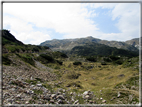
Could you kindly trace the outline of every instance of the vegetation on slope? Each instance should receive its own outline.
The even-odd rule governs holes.
[[[74,100],[71,104],[78,100],[78,104],[134,104],[139,103],[139,61],[139,57],[135,54],[128,51],[114,48],[110,48],[110,47],[94,43],[76,47],[71,51],[74,56],[73,60],[65,54],[60,52],[54,52],[47,47],[46,46],[26,45],[16,42],[10,41],[7,43],[8,39],[5,38],[3,45],[4,49],[2,59],[4,71],[3,76],[4,74],[3,82],[20,88],[25,88],[27,83],[31,87],[38,85],[40,87],[42,83],[41,89],[33,89],[33,94],[30,99],[29,103],[32,104],[36,103],[45,93],[42,89],[45,89],[52,93],[56,94],[56,90],[62,89],[67,91],[62,92],[66,96],[65,98],[69,101]],[[81,96],[86,91],[90,91],[95,94],[90,99],[86,99]],[[5,88],[3,93],[10,91],[10,88]],[[46,104],[47,103],[52,103],[46,99],[42,103]],[[68,102],[63,101],[62,104],[66,104]],[[23,78],[25,82],[20,82]],[[8,81],[8,80],[12,78],[12,81]],[[21,80],[17,79],[22,78]]]
[[[51,48],[52,50],[57,51],[68,51],[75,47],[76,46],[82,46],[87,43],[89,44],[93,43],[102,44],[112,47],[115,47],[119,49],[123,49],[131,51],[136,51],[136,52],[138,51],[138,47],[139,43],[138,38],[134,40],[130,40],[130,44],[129,41],[124,42],[112,41],[103,40],[91,37],[91,36],[88,37],[84,38],[68,39],[59,40],[57,39],[46,41],[40,44],[42,46],[47,46]]]
[[[73,48],[70,52],[70,54],[73,54],[79,56],[79,55],[84,56],[91,56],[98,55],[107,56],[111,55],[120,56],[126,56],[131,57],[138,56],[138,52],[134,52],[125,50],[123,49],[119,49],[115,48],[100,44],[93,43],[91,44],[87,44],[83,46],[77,46]]]

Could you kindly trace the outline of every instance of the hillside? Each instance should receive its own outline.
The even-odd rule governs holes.
[[[138,44],[139,46],[138,42],[132,41],[130,45],[129,41],[125,42],[111,41],[103,40],[95,38],[94,38],[91,36],[85,38],[69,39],[57,40],[57,39],[46,41],[40,44],[42,46],[47,46],[51,48],[52,50],[59,51],[65,51],[70,50],[76,46],[82,46],[87,43],[91,43],[89,44],[94,43],[103,44],[111,47],[115,47],[119,49],[123,49],[131,51],[138,51]],[[134,42],[136,43],[136,45],[132,45],[132,43]],[[138,39],[135,40],[137,41]]]
[[[135,47],[139,48],[139,38],[134,38],[134,39],[126,41],[126,43]]]
[[[11,45],[25,45],[20,41],[19,41],[7,30],[0,30],[0,34],[2,34],[2,45],[10,44]]]
[[[25,104],[29,106],[28,104],[43,104],[48,106],[52,104],[55,106],[63,106],[60,104],[68,104],[73,106],[77,106],[81,104],[93,104],[93,106],[97,104],[107,105],[108,104],[132,104],[137,106],[139,103],[139,96],[140,98],[139,89],[139,56],[133,56],[130,52],[131,58],[124,52],[115,48],[110,47],[102,44],[92,43],[90,47],[90,43],[86,44],[82,46],[77,46],[72,49],[76,55],[79,51],[75,51],[78,50],[83,51],[81,47],[86,50],[82,54],[82,56],[74,55],[73,57],[69,57],[65,54],[61,52],[57,51],[53,51],[49,47],[45,46],[30,45],[24,44],[18,40],[8,31],[4,30],[2,34],[2,45],[3,50],[2,53],[2,76],[3,80],[2,87],[3,92],[2,96],[3,106],[16,106],[13,104]],[[105,49],[111,51],[104,51],[106,52],[113,52],[115,55],[107,53],[106,55],[100,55],[90,56],[93,51],[98,54],[105,53],[100,51]],[[122,52],[123,56],[117,56],[116,52]],[[90,51],[89,55],[84,55],[86,51]],[[100,50],[96,50],[96,46],[97,47],[100,48]],[[85,40],[82,38],[81,42]]]
[[[92,43],[88,43],[90,44],[85,44],[82,46],[76,46],[72,49],[71,50],[69,54],[73,55],[88,56],[92,56],[96,55],[107,56],[111,55],[118,56],[124,56],[131,57],[138,56],[138,51],[137,53],[135,52],[122,49],[118,49],[113,47],[110,47],[102,44]]]

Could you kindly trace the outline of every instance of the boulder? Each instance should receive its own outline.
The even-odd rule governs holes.
[[[42,87],[42,84],[37,84],[38,87]]]
[[[121,95],[119,91],[117,97],[119,98]]]
[[[106,100],[102,100],[102,103],[106,103]]]
[[[52,94],[51,97],[54,98],[56,97],[56,94]]]
[[[90,91],[86,91],[82,94],[84,95],[88,95]]]
[[[63,104],[63,102],[60,98],[58,101],[58,104]]]
[[[90,99],[91,99],[89,95],[86,95],[84,98],[89,100]]]
[[[77,104],[79,100],[77,100],[73,103],[76,104]]]
[[[26,93],[29,94],[34,94],[34,91],[30,90],[27,90]]]
[[[65,98],[64,99],[63,95],[59,95],[55,98],[64,100]]]
[[[44,96],[44,100],[48,100],[49,101],[50,100],[50,96],[52,95],[48,94]]]
[[[50,103],[55,103],[55,101],[54,100],[50,100]]]

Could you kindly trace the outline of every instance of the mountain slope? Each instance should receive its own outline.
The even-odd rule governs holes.
[[[72,49],[71,48],[70,54],[78,55],[79,57],[79,55],[84,56],[91,56],[98,55],[107,56],[111,55],[120,56],[138,56],[138,53],[122,49],[118,49],[114,47],[110,47],[102,44],[93,43],[89,44],[91,43],[87,44],[83,45],[85,46],[77,46]]]
[[[11,65],[9,64],[13,62],[11,60],[10,62],[9,56],[12,55],[12,56],[15,55],[19,57],[19,58],[25,62],[31,64],[29,65],[35,66],[35,60],[45,64],[52,63],[61,64],[61,61],[55,59],[62,59],[67,58],[67,55],[63,54],[65,53],[57,52],[53,52],[49,47],[45,46],[30,45],[30,44],[27,45],[22,43],[22,42],[16,39],[10,32],[6,30],[2,30],[1,33],[2,31],[2,55],[3,53],[2,58],[3,58],[2,63],[5,64]]]
[[[134,39],[126,41],[125,43],[126,43],[133,46],[137,48],[139,48],[139,38],[134,38]]]
[[[2,34],[2,45],[8,44],[12,44],[23,45],[23,43],[22,42],[17,40],[8,30],[0,30],[0,34]]]
[[[56,39],[57,40],[53,39],[55,40],[46,41],[40,44],[42,46],[48,46],[52,49],[56,51],[58,50],[59,51],[63,51],[70,50],[76,46],[82,46],[86,43],[97,43],[106,45],[111,47],[115,47],[119,49],[125,49],[131,51],[138,51],[138,48],[133,45],[132,46],[129,42],[125,43],[126,42],[111,41],[103,40],[91,37],[92,36],[90,36],[85,38],[69,39],[58,40]]]

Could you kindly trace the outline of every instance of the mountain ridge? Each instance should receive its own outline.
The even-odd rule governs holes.
[[[138,51],[139,45],[139,38],[131,39],[133,40],[128,40],[124,42],[118,41],[114,41],[102,40],[97,38],[91,37],[93,36],[89,36],[85,38],[66,39],[58,40],[57,38],[55,42],[55,40],[51,40],[43,42],[39,45],[44,46],[49,46],[52,50],[57,51],[57,50],[59,51],[66,50],[70,50],[76,46],[81,46],[85,44],[86,43],[92,42],[106,45],[111,47],[115,47],[119,49],[123,49],[131,51]]]

